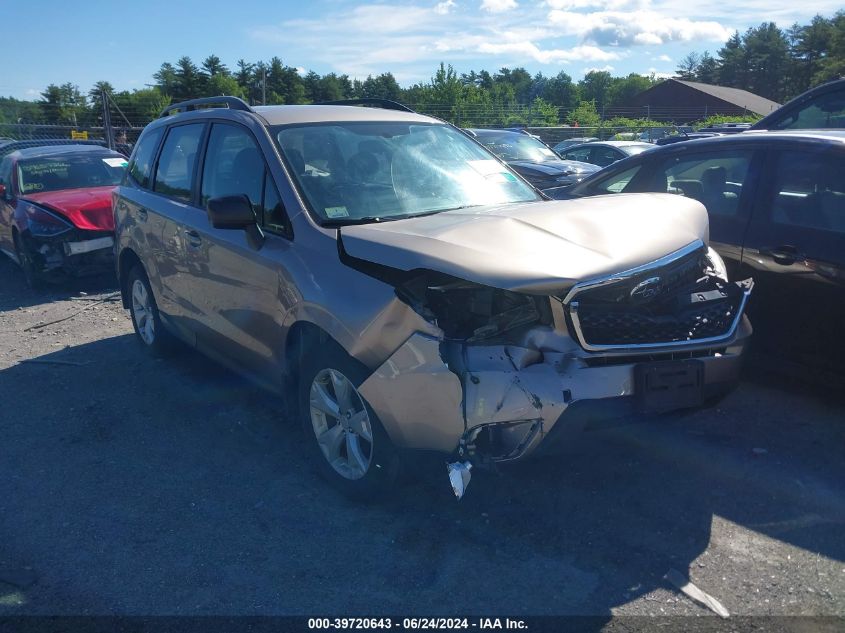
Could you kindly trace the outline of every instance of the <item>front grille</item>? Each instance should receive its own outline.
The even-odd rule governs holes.
[[[594,345],[623,345],[677,342],[716,337],[727,333],[733,323],[737,307],[737,302],[726,299],[703,307],[684,311],[671,310],[670,314],[659,314],[651,315],[630,310],[620,311],[611,311],[596,305],[586,306],[582,304],[578,311],[582,332],[585,340]]]
[[[731,335],[744,304],[745,291],[737,285],[726,282],[713,274],[703,244],[663,261],[622,275],[617,279],[589,283],[575,289],[568,298],[569,315],[581,345],[589,350],[632,347],[690,344],[700,341],[712,341]]]

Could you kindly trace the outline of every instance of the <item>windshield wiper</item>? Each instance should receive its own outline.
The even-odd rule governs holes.
[[[380,216],[369,216],[352,218],[334,219],[323,221],[320,226],[331,228],[336,228],[346,226],[376,223],[380,223],[398,220],[407,219],[432,215],[445,211],[455,210],[453,209],[439,209],[414,213],[397,214]],[[467,205],[471,207],[477,205]],[[466,207],[456,207],[460,209]]]
[[[344,226],[365,224],[374,223],[379,223],[387,220],[390,218],[379,216],[365,216],[365,217],[337,219],[326,220],[321,222],[321,226],[332,228],[335,228]]]

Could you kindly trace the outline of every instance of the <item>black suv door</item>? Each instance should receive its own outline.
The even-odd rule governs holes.
[[[770,153],[767,168],[767,187],[757,199],[742,255],[743,269],[755,278],[756,287],[749,305],[749,314],[755,329],[755,347],[769,353],[832,369],[845,367],[845,338],[842,334],[842,326],[845,321],[845,176],[845,147],[823,143],[792,143]]]

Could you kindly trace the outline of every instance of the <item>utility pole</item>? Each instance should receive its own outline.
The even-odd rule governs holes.
[[[103,89],[101,92],[103,111],[103,121],[104,133],[108,149],[114,150],[115,145],[114,138],[114,134],[111,122],[110,113],[108,93]]]
[[[266,68],[262,68],[262,105],[266,105]]]

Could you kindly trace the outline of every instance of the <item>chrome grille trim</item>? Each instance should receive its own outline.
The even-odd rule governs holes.
[[[595,279],[577,283],[572,287],[563,300],[564,304],[568,305],[576,295],[588,289],[623,281],[652,269],[662,267],[667,265],[690,254],[699,249],[705,248],[702,240],[695,240],[686,246],[659,259],[629,270]]]
[[[571,319],[578,343],[588,352],[604,352],[645,351],[670,348],[705,347],[716,345],[731,339],[737,331],[749,296],[753,287],[753,283],[744,288],[742,298],[730,327],[725,334],[713,337],[689,340],[621,345],[617,344],[591,344],[585,340],[578,313],[579,302],[575,300],[578,295],[587,290],[602,286],[625,281],[633,277],[647,272],[652,269],[664,267],[704,247],[704,243],[699,239],[664,257],[649,263],[623,272],[577,284],[568,292],[563,302]]]

